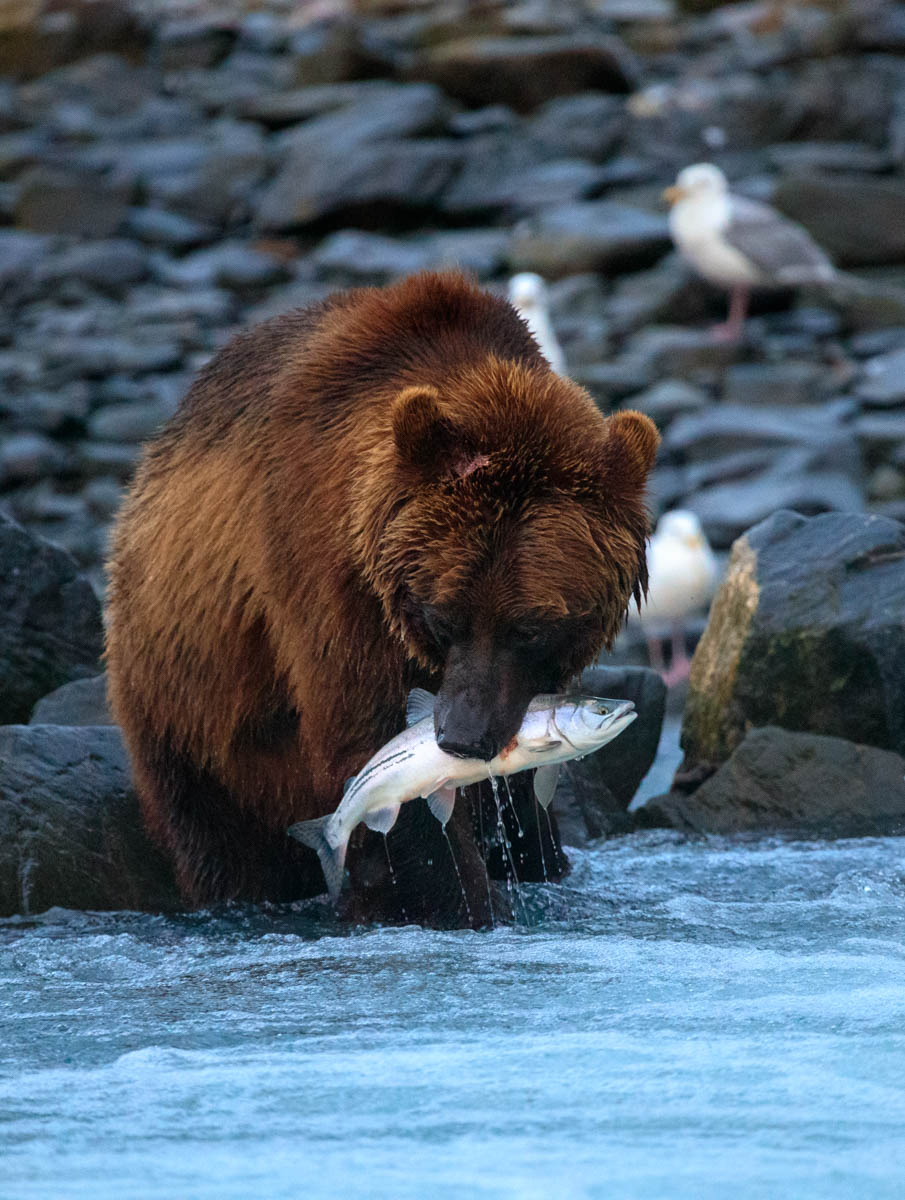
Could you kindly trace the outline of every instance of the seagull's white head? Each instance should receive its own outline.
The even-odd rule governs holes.
[[[655,537],[675,542],[679,542],[688,547],[695,549],[708,544],[700,521],[696,514],[688,510],[676,509],[664,513],[659,520],[656,528]]]
[[[700,163],[685,168],[678,174],[675,185],[666,189],[663,194],[664,200],[671,204],[689,198],[707,198],[724,195],[728,190],[728,182],[723,172],[714,164]]]
[[[523,272],[515,275],[510,279],[508,295],[510,303],[519,311],[538,309],[546,309],[548,305],[548,296],[546,283],[540,275],[532,272]]]

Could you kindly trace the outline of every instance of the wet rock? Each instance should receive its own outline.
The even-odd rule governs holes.
[[[175,412],[176,404],[164,401],[148,401],[106,405],[99,408],[93,413],[88,423],[89,436],[99,441],[135,443],[143,441],[152,436]]]
[[[461,163],[462,152],[458,143],[450,139],[425,139],[406,141],[396,140],[357,145],[349,151],[324,142],[315,152],[292,155],[272,185],[265,191],[257,210],[257,224],[267,230],[287,230],[310,223],[328,215],[344,213],[365,216],[368,211],[380,213],[382,209],[424,209],[435,203]]]
[[[125,221],[131,197],[131,186],[121,178],[105,176],[93,171],[38,165],[24,172],[19,181],[15,211],[15,221],[18,226],[38,232],[102,238],[115,234]]]
[[[192,68],[209,68],[220,62],[233,46],[237,33],[231,25],[210,17],[166,20],[157,30],[154,51],[155,63],[164,71],[179,71]]]
[[[0,727],[0,916],[34,913],[55,906],[77,909],[172,909],[180,906],[168,865],[145,834],[131,781],[129,762],[120,731],[115,727],[12,726]]]
[[[855,266],[905,261],[905,223],[900,219],[905,203],[905,184],[895,180],[813,175],[788,177],[779,180],[772,201],[782,212],[803,224],[839,266]]]
[[[590,92],[579,95],[559,97],[549,101],[540,108],[527,126],[530,137],[541,145],[548,153],[557,157],[572,157],[602,164],[609,158],[625,130],[624,103],[616,97],[595,92]]]
[[[881,517],[834,512],[810,518],[781,510],[736,540],[725,578],[712,605],[708,625],[694,656],[682,735],[685,776],[706,773],[727,760],[749,728],[776,724],[793,731],[819,733],[905,753],[905,628],[900,617],[905,608],[905,526]]]
[[[47,252],[50,240],[38,234],[18,230],[2,229],[0,233],[0,288],[3,294],[10,292],[27,280],[31,278]]]
[[[663,430],[674,418],[699,411],[707,406],[709,398],[705,391],[681,380],[667,378],[648,389],[631,397],[623,403],[623,407],[645,413]]]
[[[646,266],[664,254],[671,244],[664,217],[609,200],[562,205],[544,212],[516,228],[511,253],[513,270],[531,270],[550,277],[596,270],[606,273]]]
[[[132,236],[148,244],[177,250],[189,248],[213,240],[214,231],[211,226],[161,208],[145,207],[133,207],[129,211],[124,230]]]
[[[163,262],[158,265],[157,274],[162,283],[186,289],[222,287],[237,291],[258,289],[287,280],[290,273],[285,262],[275,256],[238,241],[221,241],[218,245],[195,252],[174,263]]]
[[[79,575],[72,558],[29,533],[0,512],[0,722],[26,721],[36,700],[67,681],[96,672],[103,639],[99,605],[87,581]]]
[[[461,164],[454,178],[444,191],[439,202],[442,211],[457,219],[497,214],[508,210],[519,211],[525,186],[520,181],[542,166],[550,157],[543,149],[522,134],[505,131],[487,133],[459,141]]]
[[[781,405],[800,406],[820,401],[830,388],[827,372],[819,363],[791,360],[780,363],[743,363],[731,365],[724,374],[724,399],[726,403],[743,406],[750,405]]]
[[[473,107],[500,103],[520,111],[530,111],[553,97],[594,89],[618,93],[630,92],[637,83],[638,70],[632,55],[618,39],[605,36],[573,37],[506,38],[466,38],[442,44],[419,55],[409,72],[412,78],[429,80],[454,97]]]
[[[728,548],[745,530],[765,519],[779,508],[793,510],[808,517],[825,512],[861,512],[865,506],[861,488],[840,472],[826,471],[802,471],[796,467],[791,468],[781,460],[757,478],[728,483],[704,489],[687,498],[683,505],[697,514],[712,545],[718,549]]]
[[[868,408],[885,408],[905,406],[905,349],[897,349],[889,354],[869,359],[864,365],[862,376],[857,388],[857,395]]]
[[[860,474],[860,458],[848,419],[848,406],[792,406],[780,408],[764,405],[753,408],[725,404],[681,417],[671,425],[664,438],[664,451],[677,456],[687,462],[697,462],[742,450],[765,448],[778,451],[788,447],[801,447],[807,450],[806,461],[798,466],[827,468],[842,471],[854,478]]]
[[[68,374],[70,378],[107,376],[118,372],[138,374],[169,369],[179,365],[182,355],[178,345],[167,340],[140,342],[132,338],[111,335],[60,339],[47,348],[47,362]]]
[[[49,438],[38,433],[22,432],[7,436],[0,443],[0,484],[7,485],[13,482],[29,481],[57,473],[67,463],[65,453]]]
[[[658,673],[645,667],[595,667],[582,672],[581,687],[585,694],[633,700],[639,716],[619,737],[595,754],[564,764],[554,801],[554,808],[567,844],[582,845],[588,839],[629,830],[634,824],[627,811],[640,783],[652,764],[657,751],[665,712],[666,686]]]
[[[100,674],[89,678],[75,680],[63,685],[39,700],[35,706],[28,725],[81,726],[102,726],[115,725],[107,700],[106,675]]]
[[[665,825],[696,833],[783,832],[800,836],[841,837],[883,836],[905,833],[905,760],[899,754],[835,737],[822,736],[770,726],[749,731],[723,766],[690,795],[675,791],[651,800],[635,813],[640,824]]]
[[[52,286],[66,280],[75,279],[96,288],[116,294],[122,292],[127,286],[144,278],[148,270],[148,253],[129,239],[119,238],[95,241],[74,246],[47,259],[35,274],[39,283]]]

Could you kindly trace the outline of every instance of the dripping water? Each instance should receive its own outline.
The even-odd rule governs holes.
[[[512,910],[515,916],[515,906],[513,902],[513,888],[518,898],[525,925],[529,924],[527,912],[522,895],[512,853],[510,842],[505,829],[497,779],[493,774],[489,775],[496,808],[498,833],[509,867],[506,873],[507,890]]]
[[[386,856],[392,885],[394,891],[397,887],[397,879],[392,862],[388,841],[388,834],[384,833],[383,836]],[[404,904],[401,904],[401,911],[404,922],[408,923],[408,916]]]
[[[442,824],[441,828],[447,844],[458,880],[461,894],[469,924],[473,926],[473,917],[468,900],[463,878],[456,858],[451,840],[449,836],[446,824]],[[458,798],[458,790],[456,794]]]
[[[484,863],[484,871],[487,888],[488,902],[491,919],[491,927],[495,929],[495,916],[493,908],[492,893],[489,874],[486,868],[486,862],[487,848],[484,839],[483,806],[483,799],[479,790],[477,797],[480,854]]]

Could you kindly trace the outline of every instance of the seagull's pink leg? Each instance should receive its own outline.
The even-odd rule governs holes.
[[[727,321],[713,329],[713,335],[717,340],[734,343],[740,340],[743,332],[749,304],[750,289],[744,285],[738,285],[731,288],[730,299],[730,306]]]
[[[685,630],[681,622],[675,622],[672,629],[672,656],[669,670],[661,673],[667,686],[672,686],[682,681],[688,677],[690,670],[690,661],[687,655],[685,644]]]

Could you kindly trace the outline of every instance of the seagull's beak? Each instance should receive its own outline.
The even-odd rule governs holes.
[[[684,190],[676,185],[672,185],[664,190],[661,195],[661,198],[666,204],[671,205],[677,202],[684,194]]]

